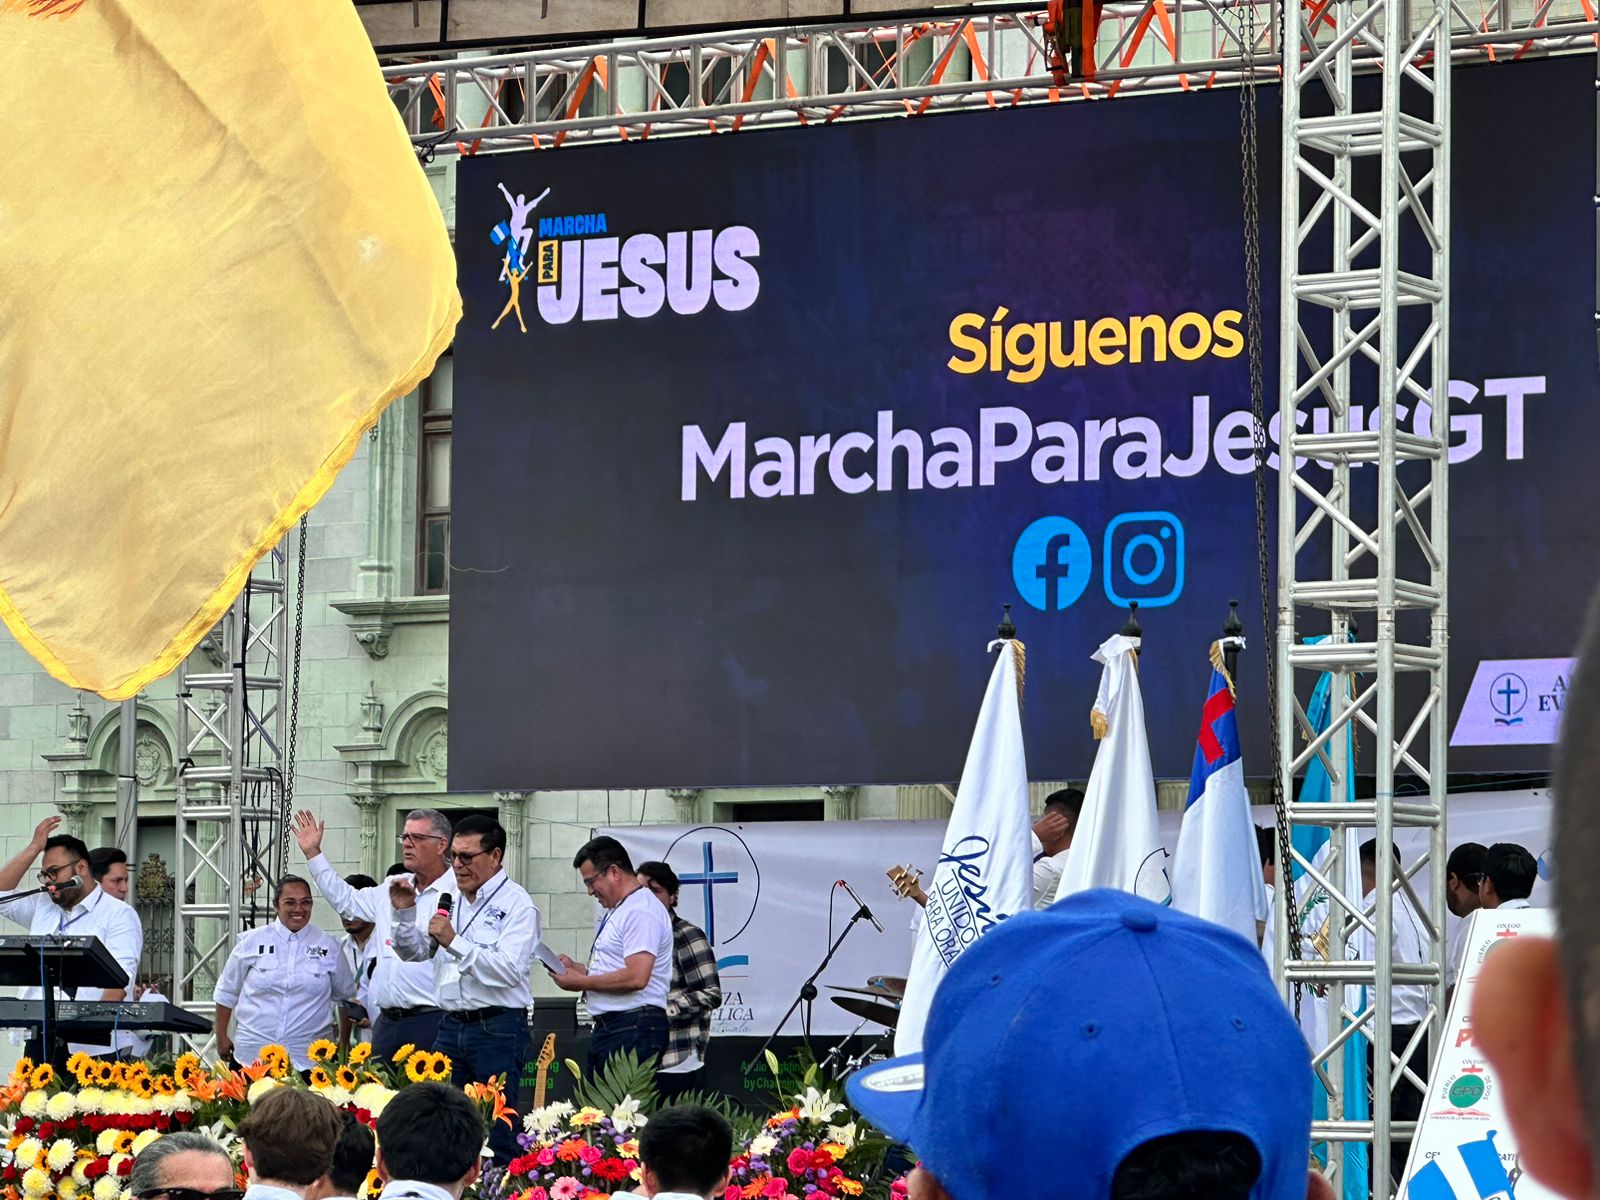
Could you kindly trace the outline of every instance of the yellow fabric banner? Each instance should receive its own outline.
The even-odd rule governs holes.
[[[20,642],[58,679],[115,701],[171,671],[228,608],[254,564],[325,491],[388,403],[417,386],[449,343],[460,314],[453,253],[438,205],[385,90],[375,57],[349,0],[0,0],[0,69],[19,131],[0,160],[0,615]]]

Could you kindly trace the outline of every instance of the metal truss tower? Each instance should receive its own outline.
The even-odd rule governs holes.
[[[1448,393],[1451,4],[1448,0],[1332,0],[1324,6],[1285,8],[1279,410],[1282,444],[1278,491],[1277,696],[1280,778],[1287,799],[1298,775],[1319,758],[1332,778],[1334,800],[1344,799],[1352,760],[1375,777],[1374,796],[1350,803],[1290,803],[1290,829],[1331,831],[1324,857],[1295,852],[1295,862],[1328,896],[1284,961],[1285,988],[1326,988],[1330,1044],[1315,1060],[1332,1099],[1314,1140],[1371,1141],[1375,1196],[1387,1196],[1391,1138],[1409,1138],[1412,1125],[1392,1120],[1391,1090],[1406,1079],[1426,1095],[1428,1035],[1436,1052],[1442,1038],[1447,721],[1448,401],[1431,401]],[[1426,831],[1425,847],[1399,864],[1387,853],[1376,854],[1374,891],[1366,899],[1352,855],[1374,828],[1380,850],[1405,828]],[[1370,1120],[1351,1119],[1354,1080],[1345,1078],[1343,1046],[1358,1028],[1374,1046]],[[1396,987],[1426,996],[1426,1015],[1405,1044],[1393,1044]],[[1418,925],[1428,961],[1403,965],[1391,954],[1396,923]],[[1331,677],[1328,728],[1316,733],[1301,701],[1324,672]],[[1397,796],[1397,776],[1414,776],[1416,795]],[[1423,897],[1411,881],[1424,867],[1432,881]],[[1358,56],[1382,68],[1358,81]],[[1279,912],[1277,946],[1289,946],[1286,918]]]
[[[284,820],[281,804],[285,767],[285,684],[290,634],[285,556],[281,546],[262,559],[217,629],[221,663],[214,671],[195,671],[186,660],[178,670],[178,740],[182,757],[177,778],[175,1001],[196,1009],[208,1009],[215,984],[238,931],[272,915],[271,895],[281,872]]]

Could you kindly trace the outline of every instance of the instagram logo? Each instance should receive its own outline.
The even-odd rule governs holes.
[[[1180,518],[1166,510],[1124,513],[1114,518],[1106,527],[1103,540],[1102,581],[1106,597],[1114,606],[1123,607],[1133,601],[1150,608],[1171,605],[1182,595],[1185,578],[1185,532]]]

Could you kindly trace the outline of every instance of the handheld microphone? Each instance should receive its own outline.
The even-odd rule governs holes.
[[[867,918],[881,935],[885,930],[866,904],[846,880],[841,879],[835,884],[843,888],[857,904],[861,914]]]
[[[76,876],[72,876],[66,880],[46,886],[45,890],[54,895],[70,891],[81,889],[83,882]]]
[[[448,918],[451,913],[454,898],[448,893],[444,893],[439,896],[434,917],[443,916]],[[430,956],[439,949],[438,939],[430,936]]]

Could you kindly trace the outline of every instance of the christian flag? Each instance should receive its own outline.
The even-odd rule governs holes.
[[[1268,919],[1266,894],[1244,778],[1233,690],[1220,664],[1220,648],[1214,645],[1210,688],[1203,708],[1189,792],[1172,871],[1172,900],[1174,907],[1231,928],[1255,944],[1258,922]]]

